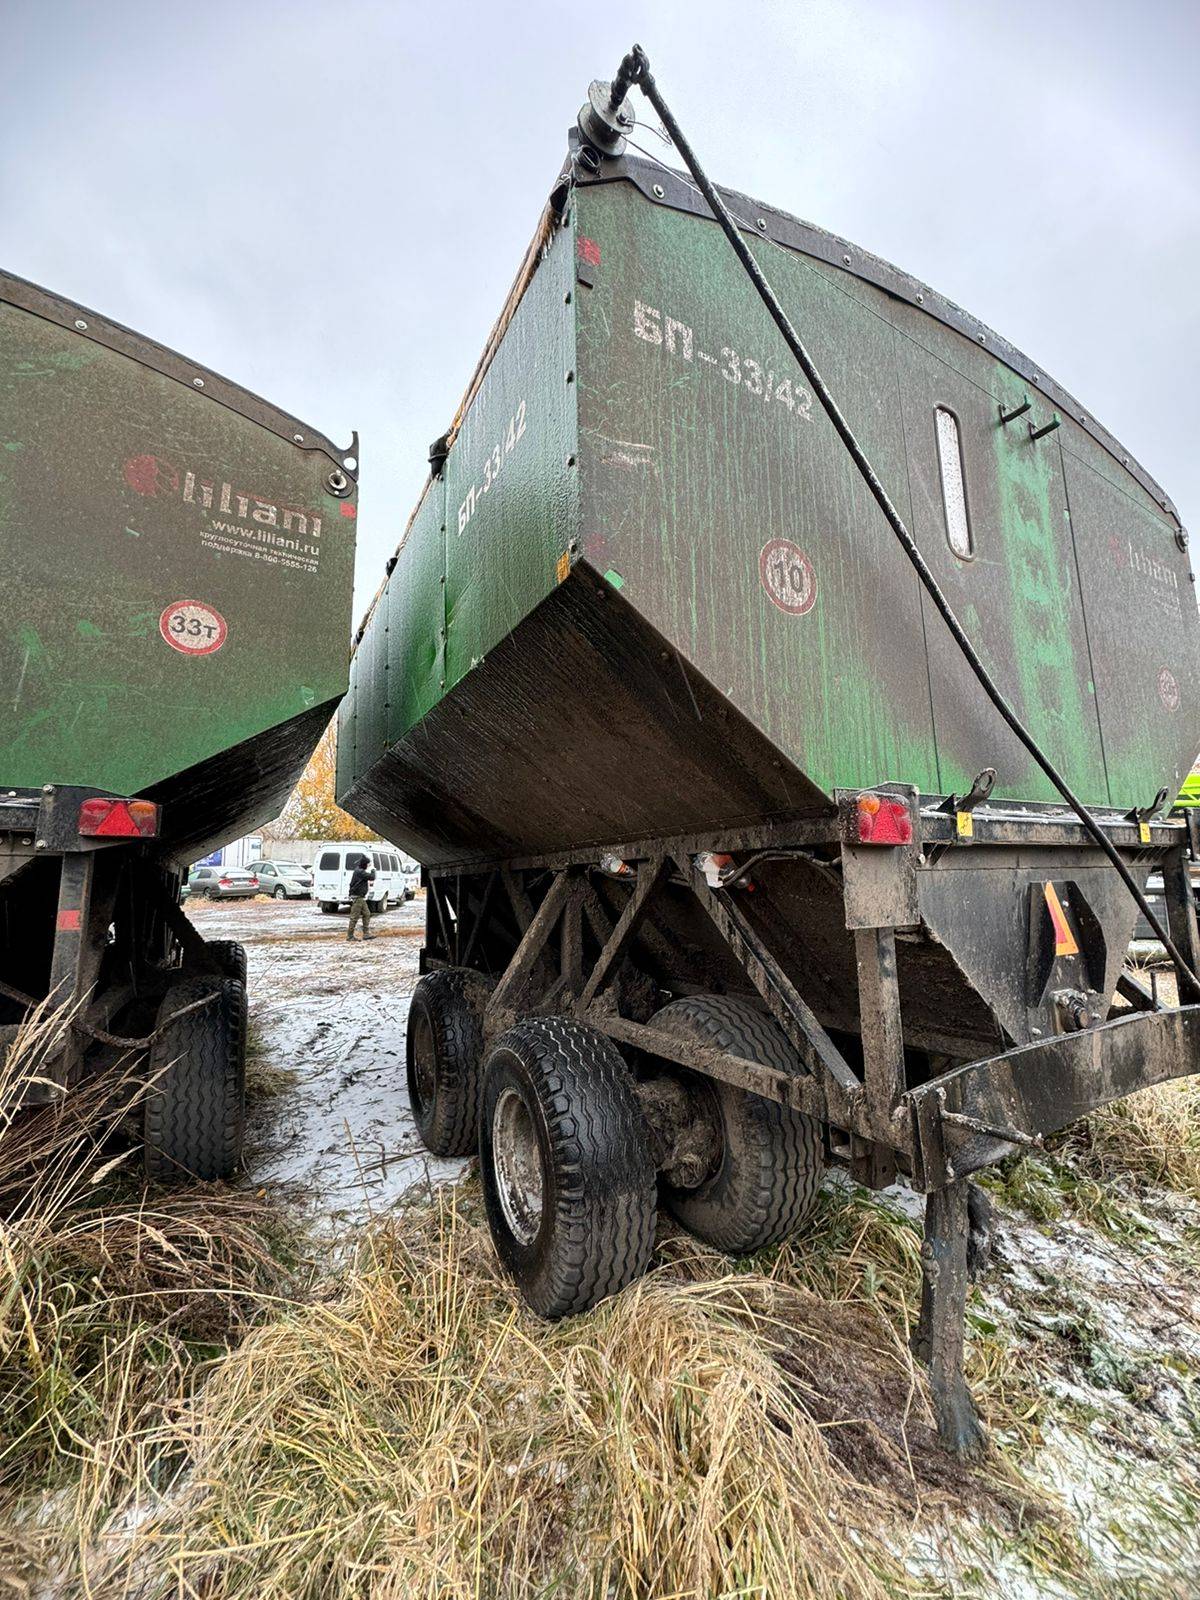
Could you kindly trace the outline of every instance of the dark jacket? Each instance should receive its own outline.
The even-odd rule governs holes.
[[[351,877],[349,887],[349,895],[352,900],[366,896],[370,882],[374,880],[375,874],[373,867],[369,869],[360,859],[360,863],[354,870]]]

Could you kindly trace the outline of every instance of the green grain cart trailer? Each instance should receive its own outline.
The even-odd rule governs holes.
[[[19,279],[0,275],[0,1073],[6,1111],[52,1098],[90,1069],[137,1056],[154,1075],[144,1102],[147,1164],[152,1176],[228,1177],[241,1148],[245,960],[240,945],[202,941],[178,906],[181,867],[278,813],[347,686],[357,458],[252,394],[147,339]],[[59,1046],[29,1074],[12,1042],[44,1001],[64,1011]]]
[[[495,1245],[534,1308],[552,1317],[582,1310],[630,1281],[650,1260],[657,1200],[700,1237],[736,1253],[764,1247],[803,1223],[829,1160],[878,1187],[898,1174],[929,1195],[920,1353],[931,1363],[945,1442],[971,1452],[981,1440],[960,1371],[968,1244],[983,1209],[968,1176],[1121,1094],[1196,1070],[1200,1006],[1163,1010],[1122,972],[1137,907],[1110,860],[989,702],[693,181],[596,132],[613,99],[599,84],[511,298],[360,636],[339,724],[339,797],[349,810],[424,862],[428,898],[423,970],[408,1025],[409,1092],[425,1142],[438,1153],[478,1149]],[[850,243],[733,192],[724,198],[977,651],[1138,883],[1162,871],[1174,943],[1197,965],[1184,824],[1158,819],[1200,746],[1197,606],[1183,529],[1163,491],[1081,405],[1007,342],[923,284]]]

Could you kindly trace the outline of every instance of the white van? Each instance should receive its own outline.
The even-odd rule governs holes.
[[[410,900],[414,898],[417,890],[421,887],[420,877],[421,871],[419,863],[413,858],[402,853],[399,858],[402,872],[405,882],[405,898]]]
[[[406,884],[399,853],[392,847],[381,841],[361,843],[329,843],[319,846],[314,863],[312,895],[324,913],[332,914],[350,903],[349,884],[352,873],[361,858],[365,858],[376,875],[370,886],[368,904],[373,913],[404,902]]]

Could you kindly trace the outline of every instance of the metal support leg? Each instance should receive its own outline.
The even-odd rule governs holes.
[[[649,900],[666,872],[667,862],[666,857],[658,857],[642,864],[633,891],[585,983],[576,1008],[581,1017],[593,1003],[597,995],[617,968],[643,917]]]
[[[536,968],[551,934],[558,923],[576,879],[575,869],[566,869],[559,872],[527,927],[510,963],[491,994],[485,1015],[485,1034],[498,1031],[509,1024],[507,1020],[510,1009],[519,999]]]
[[[1163,861],[1163,885],[1169,931],[1172,939],[1195,971],[1200,956],[1200,936],[1198,932],[1195,900],[1191,888],[1186,845],[1182,843],[1167,853]]]
[[[963,1459],[979,1459],[987,1449],[987,1436],[980,1422],[964,1376],[964,1317],[968,1278],[968,1246],[969,1232],[968,1183],[960,1181],[929,1193],[926,1204],[921,1311],[913,1352],[929,1368],[939,1439],[944,1450]]]
[[[97,858],[92,852],[71,852],[62,857],[49,992],[54,1005],[70,1015],[85,1003],[95,982],[104,945],[96,927],[93,900]],[[42,1074],[64,1088],[76,1078],[82,1066],[83,1046],[80,1036],[70,1029],[64,1030],[61,1045],[53,1060],[44,1065]]]
[[[863,1047],[866,1100],[871,1123],[885,1142],[895,1138],[892,1115],[906,1089],[902,1023],[897,973],[895,936],[893,928],[856,929],[855,934],[861,1033]]]
[[[564,909],[560,940],[560,973],[565,989],[572,999],[582,987],[583,953],[583,899],[582,884],[577,884]]]

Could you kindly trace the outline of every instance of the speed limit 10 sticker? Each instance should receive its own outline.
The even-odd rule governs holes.
[[[228,630],[225,620],[214,608],[203,602],[192,600],[183,600],[170,605],[162,612],[159,625],[162,638],[176,650],[189,655],[206,655],[218,651],[226,640]]]
[[[788,540],[777,538],[769,541],[761,548],[759,559],[760,580],[767,596],[776,607],[790,614],[799,615],[808,612],[815,603],[817,590],[816,576],[810,560],[798,546]]]

